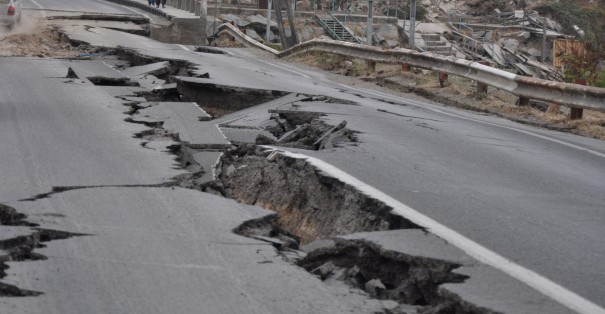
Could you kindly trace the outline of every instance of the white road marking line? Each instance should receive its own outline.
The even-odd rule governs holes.
[[[306,160],[313,166],[345,183],[349,184],[367,196],[380,200],[392,208],[394,212],[425,228],[430,232],[462,250],[470,256],[511,276],[567,307],[582,314],[605,314],[605,309],[541,275],[533,271],[515,263],[434,220],[365,183],[334,166],[317,158],[302,154],[285,151],[280,148],[282,154],[289,157]],[[278,149],[270,146],[263,146],[272,149]]]
[[[187,51],[192,51],[190,49],[183,45],[177,44],[177,46]]]
[[[34,0],[29,0],[40,9],[44,10],[44,7],[36,1]]]
[[[296,75],[301,76],[305,78],[310,79],[310,76],[307,75],[302,73],[295,70],[290,69],[276,64],[261,60],[257,59],[256,61],[258,61],[262,63],[264,63],[271,66],[276,67],[283,70],[296,74]]]
[[[409,101],[410,100],[405,100],[386,95],[376,93],[365,90],[353,88],[349,86],[342,84],[337,84],[337,85],[362,92],[372,95],[393,100],[404,103],[409,103],[415,106],[423,108],[442,114],[466,120],[502,128],[514,131],[539,138],[549,141],[592,154],[601,158],[605,158],[605,154],[594,150],[560,140],[546,136],[534,133],[530,131],[522,130],[513,127],[502,125],[496,123],[484,121],[447,112],[430,106],[426,106],[419,104],[415,104]]]

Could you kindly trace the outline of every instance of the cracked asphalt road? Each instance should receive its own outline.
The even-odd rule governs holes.
[[[71,61],[27,58],[1,58],[0,63],[0,172],[7,181],[0,185],[0,203],[13,207],[44,228],[92,235],[51,242],[37,250],[49,258],[44,261],[10,262],[4,281],[45,294],[35,298],[1,298],[0,309],[12,313],[195,313],[202,307],[210,313],[369,312],[381,310],[388,304],[356,294],[344,287],[325,287],[309,274],[284,262],[267,243],[237,236],[230,231],[244,221],[260,217],[268,212],[196,191],[170,186],[175,177],[186,174],[167,147],[178,143],[166,137],[156,144],[133,136],[149,129],[143,125],[125,122],[127,107],[105,89],[79,78],[66,78]],[[413,98],[397,97],[339,85],[320,74],[260,60],[243,49],[224,55],[195,53],[186,47],[165,44],[112,30],[64,26],[65,32],[74,39],[105,47],[129,46],[142,55],[161,60],[183,59],[194,64],[216,84],[323,95],[350,101],[347,105],[307,103],[295,109],[326,113],[325,121],[334,125],[347,118],[347,127],[360,133],[358,145],[315,152],[291,149],[323,160],[512,260],[539,273],[603,306],[603,229],[605,146],[599,141],[530,128],[494,118],[439,107]],[[454,288],[474,301],[516,313],[566,313],[570,310],[537,292],[511,289],[510,299],[480,299],[490,279],[477,284],[483,273],[471,272],[471,283]],[[270,109],[286,105],[277,101],[229,115],[218,121],[199,122],[206,125],[235,120],[242,130],[266,119]],[[509,278],[497,282],[499,298],[518,283]],[[53,187],[79,188],[36,199],[35,196],[53,191]],[[207,79],[188,78],[191,83]]]
[[[38,261],[10,262],[4,282],[15,284],[21,289],[43,292],[37,298],[1,298],[0,313],[199,313],[311,313],[325,311],[332,313],[369,312],[380,310],[382,301],[371,301],[360,295],[349,294],[347,288],[335,289],[319,286],[315,278],[283,261],[268,243],[235,235],[231,230],[246,220],[267,215],[267,211],[197,191],[175,187],[126,187],[126,185],[151,185],[169,182],[173,177],[184,173],[168,150],[146,149],[134,135],[147,127],[124,121],[126,107],[97,86],[66,78],[70,61],[21,58],[4,58],[0,64],[0,73],[16,74],[0,90],[1,103],[0,110],[0,172],[3,178],[13,178],[0,184],[0,202],[28,216],[28,222],[39,224],[45,228],[89,235],[50,243],[34,251],[49,258]],[[49,196],[27,201],[18,201],[49,190],[55,186],[83,188],[56,192]],[[36,88],[27,92],[26,81]]]

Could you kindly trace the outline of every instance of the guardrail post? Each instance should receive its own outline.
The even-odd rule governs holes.
[[[448,79],[448,74],[444,72],[439,72],[439,79],[440,87],[442,88],[444,87],[446,82]]]
[[[375,72],[376,68],[376,62],[374,61],[368,60],[367,62],[367,66],[371,72]]]
[[[530,99],[526,97],[519,97],[518,104],[518,106],[524,107],[522,106],[528,106],[529,104]]]
[[[488,87],[488,85],[482,82],[476,81],[477,83],[477,93],[476,95],[480,97],[486,95],[487,95]],[[489,63],[485,61],[481,61],[478,63],[485,65],[489,65]]]
[[[575,120],[582,119],[583,115],[583,108],[570,108],[570,120]],[[583,85],[587,85],[587,81],[583,79],[576,79],[575,82],[576,84]]]
[[[402,66],[402,72],[409,72],[411,71],[411,67],[410,64],[406,63],[403,63]]]
[[[582,119],[583,115],[583,108],[571,108],[570,111],[570,120],[577,120]]]
[[[477,81],[477,95],[486,95],[488,90],[488,85],[484,83]]]

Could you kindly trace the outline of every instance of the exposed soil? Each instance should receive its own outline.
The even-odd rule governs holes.
[[[17,56],[40,57],[55,57],[62,58],[78,56],[79,52],[67,42],[63,41],[60,34],[52,27],[48,23],[45,19],[36,17],[26,11],[23,11],[23,16],[20,23],[11,30],[0,29],[0,56]]]

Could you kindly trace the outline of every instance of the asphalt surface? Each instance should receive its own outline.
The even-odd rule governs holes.
[[[302,291],[309,294],[297,304],[308,304],[300,312],[334,312],[357,307],[360,313],[378,305],[371,303],[359,308],[364,301],[351,296],[339,300],[340,293],[319,287],[308,274],[291,269],[278,258],[271,259],[284,272],[249,268],[266,259],[272,249],[257,242],[230,234],[227,226],[213,234],[202,228],[223,224],[231,227],[263,213],[203,194],[180,189],[149,187],[165,183],[185,171],[178,170],[173,156],[164,151],[144,148],[132,135],[145,129],[142,125],[125,123],[121,103],[102,89],[89,83],[65,78],[69,61],[5,58],[0,61],[0,100],[0,145],[7,148],[0,152],[2,178],[12,178],[0,186],[0,201],[55,229],[94,235],[50,243],[42,252],[51,258],[46,261],[11,263],[8,280],[23,288],[46,292],[45,297],[2,300],[1,305],[15,313],[48,308],[55,313],[84,313],[88,303],[101,312],[165,313],[171,304],[178,313],[187,313],[200,306],[213,303],[213,312],[232,312],[245,309],[278,313],[289,311],[283,301]],[[400,97],[339,85],[324,75],[273,61],[267,62],[243,50],[229,50],[227,55],[196,53],[185,47],[165,44],[108,29],[64,27],[70,37],[96,45],[110,47],[125,46],[159,59],[182,59],[199,65],[199,73],[208,72],[214,84],[332,96],[358,104],[300,103],[298,107],[274,103],[256,107],[205,124],[229,121],[234,125],[253,126],[267,120],[270,107],[324,112],[330,125],[347,119],[349,128],[358,132],[359,144],[321,151],[294,151],[319,158],[495,252],[546,277],[597,304],[605,307],[605,248],[602,244],[605,232],[605,142],[538,129],[495,118],[442,107],[413,97]],[[241,283],[205,299],[191,293],[201,285],[210,291],[225,282],[205,275],[237,268],[233,281]],[[52,187],[91,187],[67,192],[33,202],[18,201],[52,191]],[[257,258],[251,251],[243,252],[240,244],[267,247],[263,257],[240,265],[242,259]],[[170,265],[193,265],[165,275],[152,270]],[[237,252],[207,244],[213,240],[237,243]],[[217,304],[228,290],[239,297],[231,306]],[[116,6],[96,3],[81,10],[118,10]],[[227,212],[220,218],[186,218],[209,212]],[[184,230],[174,238],[158,236],[176,229]],[[196,246],[216,259],[208,260],[191,248]],[[268,309],[264,297],[275,294],[275,301]],[[59,213],[67,217],[50,219],[43,214]],[[273,279],[254,283],[248,276]],[[153,303],[143,306],[135,301],[144,299]],[[72,297],[71,292],[80,290],[82,298]],[[172,217],[178,217],[176,225],[169,227]],[[267,283],[271,291],[258,292]],[[144,265],[155,258],[160,264]],[[39,0],[43,7],[56,5]],[[154,282],[167,283],[152,288]]]
[[[3,282],[16,285],[21,289],[43,292],[42,296],[23,298],[1,298],[0,313],[200,313],[315,313],[325,311],[332,313],[365,313],[383,309],[383,302],[352,293],[345,287],[335,289],[322,286],[317,278],[283,260],[271,244],[236,235],[231,231],[245,221],[267,215],[267,211],[201,192],[166,185],[183,172],[166,146],[178,144],[167,139],[144,148],[144,140],[133,135],[149,128],[125,121],[125,106],[100,87],[85,81],[65,77],[72,62],[29,58],[2,58],[0,65],[2,80],[0,115],[0,172],[5,180],[0,186],[0,203],[14,208],[44,229],[65,231],[80,235],[65,240],[48,242],[35,252],[47,256],[45,260],[10,262]],[[32,233],[36,230],[1,226],[0,233],[7,238]],[[57,187],[66,189],[37,198],[38,194],[52,192]]]

